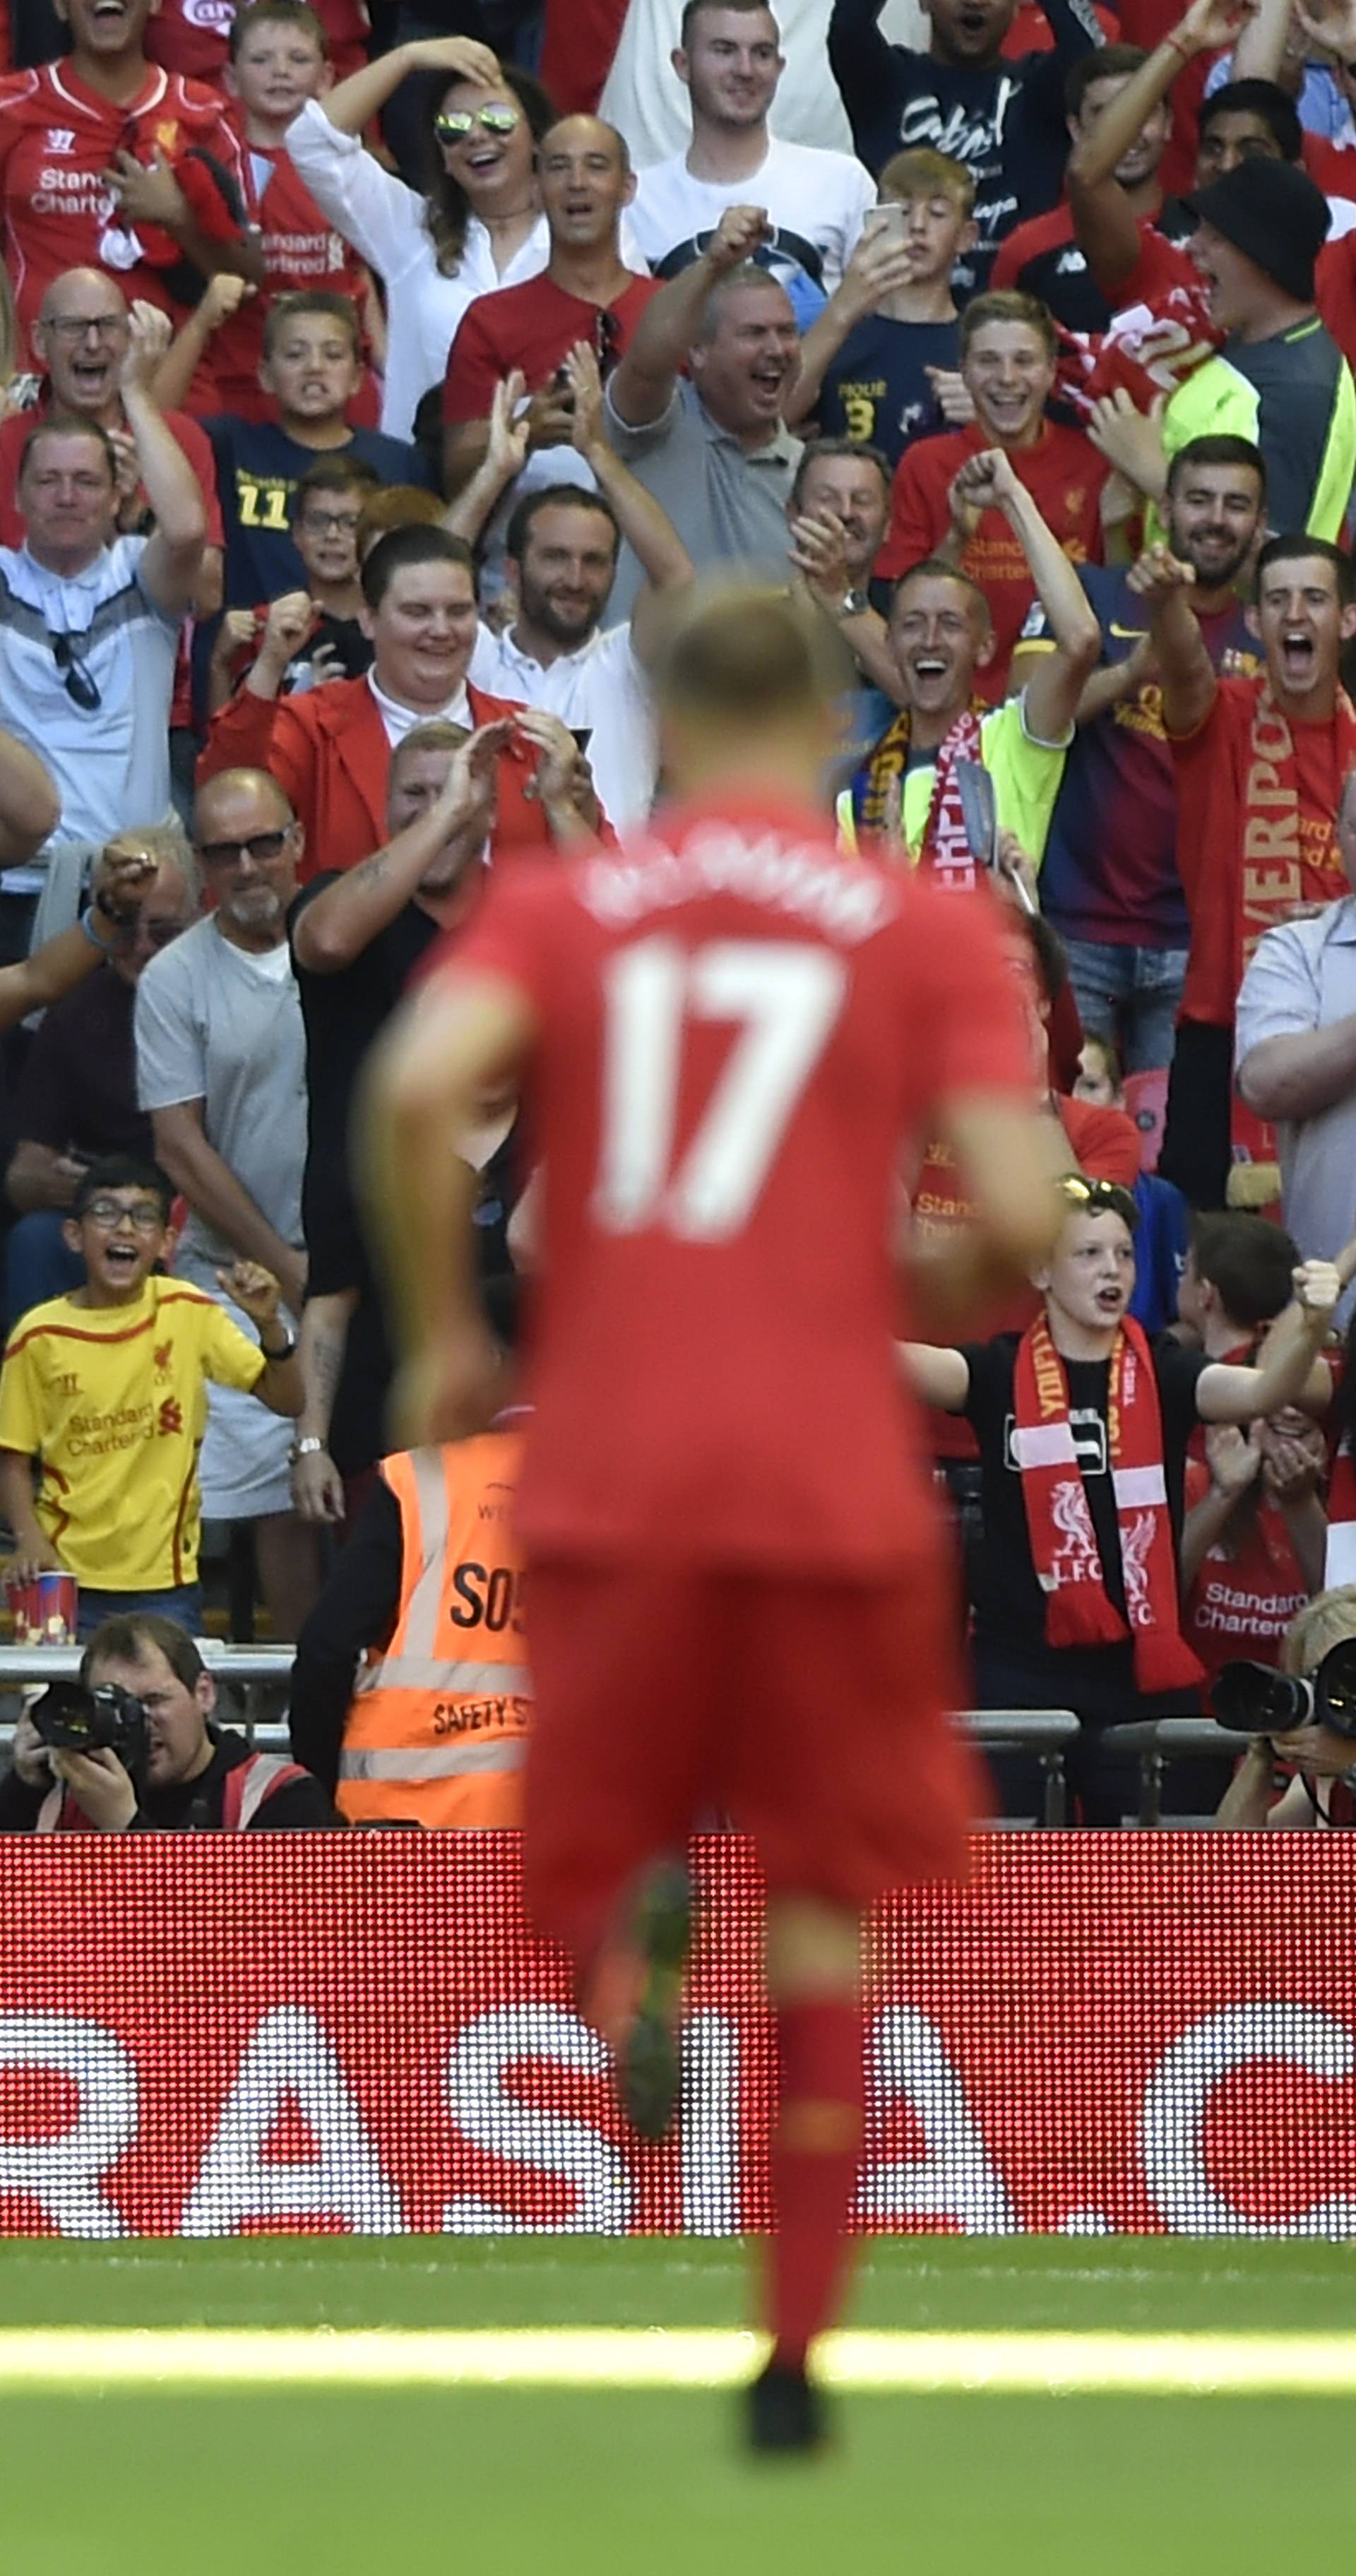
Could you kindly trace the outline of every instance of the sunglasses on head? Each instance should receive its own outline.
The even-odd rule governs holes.
[[[68,634],[52,634],[50,638],[55,662],[67,694],[75,705],[85,712],[97,712],[102,703],[99,686],[76,650],[74,638]]]
[[[497,104],[486,106],[476,111],[440,112],[434,120],[434,131],[440,141],[450,144],[466,140],[478,125],[488,133],[502,136],[512,133],[521,122],[521,112],[514,107]]]
[[[1138,1210],[1132,1194],[1122,1185],[1103,1179],[1088,1180],[1082,1174],[1066,1174],[1059,1179],[1058,1187],[1073,1209],[1092,1213],[1109,1211],[1116,1213],[1133,1228],[1138,1224]]]

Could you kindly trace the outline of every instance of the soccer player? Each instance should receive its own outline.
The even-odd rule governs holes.
[[[675,796],[640,841],[573,861],[527,859],[494,874],[481,914],[388,1039],[369,1093],[364,1151],[374,1245],[390,1270],[405,1346],[396,1413],[416,1444],[465,1432],[493,1385],[472,1285],[469,1180],[454,1151],[461,1102],[512,1073],[543,1155],[541,1283],[531,1370],[534,1404],[518,1523],[527,1556],[539,1729],[525,1784],[524,1875],[533,1920],[573,1952],[584,2005],[618,2051],[624,2101],[642,2134],[662,2135],[677,2097],[676,2018],[690,1921],[681,1853],[695,1815],[718,1807],[753,1836],[769,1887],[768,1966],[780,2055],[780,2118],[772,2148],[771,2361],[752,2392],[751,2441],[765,2451],[810,2448],[821,2431],[806,2349],[838,2305],[863,2118],[860,1915],[886,1887],[951,1874],[963,1858],[970,1758],[943,1713],[956,1704],[947,1582],[917,1426],[891,1387],[900,1162],[942,1132],[970,1180],[976,1222],[943,1259],[934,1287],[1009,1281],[1049,1247],[1058,1220],[1031,1108],[1029,1057],[995,906],[838,853],[814,795],[833,748],[831,634],[808,603],[750,588],[700,593],[676,623],[657,677],[663,771]]]

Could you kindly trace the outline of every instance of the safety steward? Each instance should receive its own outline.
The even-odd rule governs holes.
[[[318,1603],[303,1627],[294,1668],[290,1720],[293,1752],[335,1795],[340,1812],[351,1822],[454,1828],[516,1826],[521,1820],[521,1789],[532,1696],[523,1632],[521,1564],[511,1523],[522,1441],[511,1429],[494,1429],[476,1439],[390,1456]]]

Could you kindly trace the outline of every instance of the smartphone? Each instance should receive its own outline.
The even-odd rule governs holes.
[[[866,214],[863,230],[872,237],[884,236],[893,238],[902,244],[906,236],[908,208],[898,200],[882,201]]]

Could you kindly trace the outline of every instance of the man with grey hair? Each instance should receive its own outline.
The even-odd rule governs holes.
[[[224,1303],[222,1277],[238,1259],[260,1263],[278,1279],[292,1325],[299,1324],[307,1281],[300,1197],[306,1138],[305,1052],[300,1008],[285,927],[304,847],[304,834],[281,787],[262,770],[222,770],[198,791],[192,843],[214,910],[149,964],[138,985],[135,1020],[139,1104],[151,1118],[156,1159],[190,1207],[175,1263],[179,1272]],[[294,1639],[319,1583],[314,1538],[292,1516],[289,1474],[291,1423],[229,1389],[213,1386],[199,1472],[206,1519],[255,1522],[259,1579],[277,1639]]]
[[[1235,1059],[1238,1093],[1256,1114],[1277,1124],[1285,1223],[1304,1257],[1334,1257],[1356,1232],[1356,769],[1345,780],[1336,815],[1337,840],[1351,893],[1264,933],[1247,968],[1237,1005]],[[1345,1323],[1356,1301],[1356,1283],[1342,1300],[1338,1318]]]
[[[788,292],[753,257],[771,236],[763,210],[745,205],[728,208],[703,254],[655,294],[606,390],[607,427],[617,454],[669,515],[698,573],[715,562],[738,562],[764,581],[788,578],[789,533],[786,514],[802,445],[785,427],[783,410],[800,368],[800,337]],[[613,616],[629,614],[644,576],[629,549],[623,551],[610,604]]]

